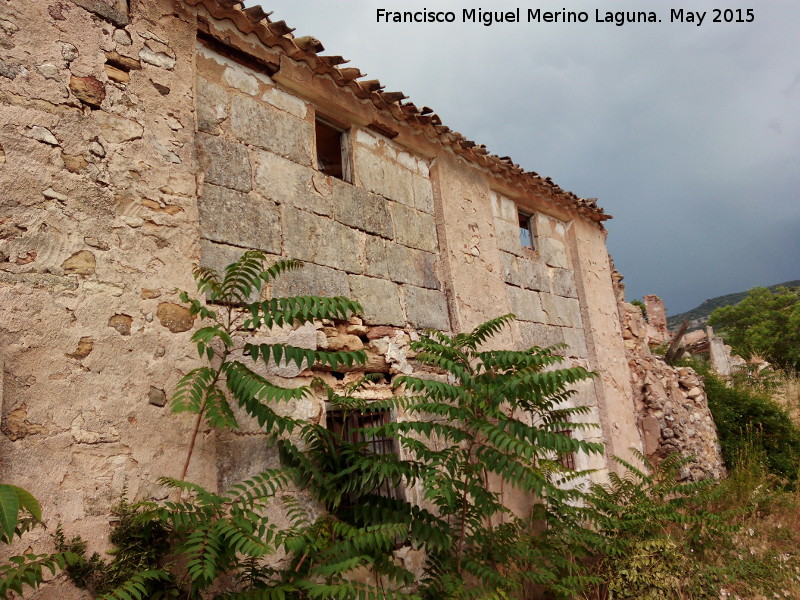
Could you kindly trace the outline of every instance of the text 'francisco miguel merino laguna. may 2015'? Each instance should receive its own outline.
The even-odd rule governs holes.
[[[668,15],[666,11],[608,11],[596,8],[590,11],[572,11],[565,9],[558,11],[547,11],[540,9],[517,9],[504,11],[491,11],[478,8],[465,8],[460,11],[437,11],[424,8],[418,11],[396,11],[378,8],[375,19],[379,23],[473,23],[485,26],[514,23],[560,24],[603,23],[612,24],[619,27],[627,24],[663,22],[689,24],[697,26],[712,23],[749,23],[755,21],[755,10],[748,8],[716,8],[704,11],[693,11],[682,9],[669,9]]]

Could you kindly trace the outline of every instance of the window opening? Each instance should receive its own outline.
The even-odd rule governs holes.
[[[365,435],[364,429],[388,424],[391,420],[388,411],[352,410],[345,411],[339,410],[332,410],[327,412],[326,420],[327,428],[353,444],[364,443],[366,448],[367,452],[378,455],[397,454],[397,445],[393,438]],[[402,489],[400,485],[395,486],[390,481],[384,481],[379,488],[372,491],[377,494],[388,498],[403,499]]]
[[[347,156],[346,135],[345,131],[321,119],[317,118],[315,122],[316,150],[317,167],[322,173],[347,181],[349,177]]]
[[[536,250],[535,249],[532,215],[519,211],[518,210],[520,246]]]

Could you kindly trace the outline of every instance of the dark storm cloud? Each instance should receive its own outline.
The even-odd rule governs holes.
[[[539,8],[546,10],[586,10],[592,17],[587,24],[389,24],[376,24],[376,9],[401,10],[436,9],[459,11],[481,4],[440,0],[381,2],[361,0],[279,0],[262,2],[264,8],[297,29],[296,35],[316,35],[329,53],[344,55],[371,78],[378,78],[392,90],[403,90],[418,106],[431,105],[450,127],[558,183],[584,197],[597,197],[610,215],[608,245],[627,282],[629,298],[658,292],[673,313],[690,308],[709,297],[800,277],[800,201],[800,4],[794,0],[760,2],[755,7],[755,22],[746,24],[710,23],[711,12],[702,25],[669,23],[670,8],[710,11],[709,3],[579,1],[556,4],[491,3],[491,10]],[[635,10],[655,10],[664,23],[615,25],[594,23],[594,10]],[[739,8],[735,3],[715,3],[716,8]]]

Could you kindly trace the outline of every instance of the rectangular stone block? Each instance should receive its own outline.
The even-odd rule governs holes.
[[[313,125],[309,122],[277,109],[272,106],[242,95],[237,94],[232,97],[230,125],[231,131],[235,137],[244,143],[266,149],[286,157],[297,163],[312,166],[312,141],[314,137]]]
[[[404,285],[403,290],[407,315],[410,323],[417,328],[432,329],[443,331],[451,331],[451,326],[447,301],[444,292],[408,285]]]
[[[278,209],[275,204],[253,193],[247,194],[207,183],[203,185],[199,201],[200,234],[207,239],[237,246],[242,246],[277,254],[281,252],[281,233]]]
[[[198,133],[196,137],[200,162],[204,175],[205,182],[248,193],[252,188],[252,174],[250,161],[246,147],[241,144],[222,137]]]
[[[400,301],[399,288],[397,284],[381,279],[355,275],[350,275],[349,280],[353,300],[359,301],[364,308],[364,320],[370,324],[378,324],[404,326],[405,320]]]
[[[565,269],[569,269],[570,265],[565,245],[559,240],[553,238],[542,236],[537,236],[536,240],[538,245],[537,248],[543,260],[547,266]]]
[[[289,205],[322,215],[333,215],[333,203],[332,190],[330,185],[321,186],[319,191],[314,184],[314,177],[325,177],[311,167],[301,165],[271,152],[255,150],[253,154],[256,165],[255,171],[254,186],[260,193],[277,203]]]
[[[566,327],[582,327],[582,320],[580,312],[580,306],[577,299],[569,298],[564,298],[552,294],[542,293],[540,296],[542,302],[542,306],[547,318],[546,322],[550,324]]]
[[[518,226],[518,209],[516,203],[512,200],[500,194],[492,193],[492,206],[494,216],[514,224]]]
[[[546,267],[534,255],[529,258],[519,257],[503,252],[500,253],[503,271],[504,281],[515,286],[522,287],[530,290],[550,292],[550,283]]]
[[[365,246],[364,271],[365,275],[386,279],[389,279],[390,265],[386,248],[388,242],[382,238],[373,236],[367,236]]]
[[[519,326],[521,338],[521,345],[520,349],[526,349],[533,346],[546,347],[564,343],[563,334],[561,328],[554,326],[540,323],[524,322],[520,322]]]
[[[282,206],[282,218],[284,242],[284,252],[287,256],[346,271],[350,273],[362,273],[361,251],[365,234],[350,228],[331,219],[319,216],[287,206]]]
[[[414,205],[416,209],[431,214],[434,212],[434,201],[432,188],[430,180],[426,177],[413,175],[412,178],[412,183],[414,198]]]
[[[382,237],[391,239],[393,235],[392,221],[387,206],[387,201],[383,198],[341,180],[333,179],[333,201],[335,205],[335,219],[344,224]]]
[[[220,123],[229,116],[229,96],[225,89],[199,76],[196,81],[196,93],[195,97],[196,107],[197,127],[199,131],[215,134],[221,133]]]
[[[432,215],[410,208],[401,204],[391,203],[390,208],[395,234],[396,241],[405,245],[430,252],[436,252],[438,248],[438,240],[435,221]]]
[[[512,286],[505,286],[508,293],[512,311],[519,320],[529,321],[542,323],[546,322],[546,316],[542,308],[540,297],[538,292]]]
[[[221,244],[205,239],[200,239],[200,265],[209,268],[216,270],[218,273],[222,273],[227,265],[238,260],[245,251],[245,249]]]
[[[330,297],[339,296],[351,297],[351,292],[347,274],[342,271],[306,262],[301,269],[288,272],[282,275],[270,285],[269,293],[271,297],[283,297],[309,295]]]
[[[277,88],[269,88],[265,93],[261,99],[277,108],[282,110],[304,120],[308,114],[308,105],[302,100]]]
[[[564,341],[568,348],[565,352],[566,355],[570,357],[587,359],[588,355],[588,352],[586,343],[585,332],[583,328],[576,328],[566,327],[562,329]]]
[[[356,145],[354,153],[354,165],[357,176],[363,188],[389,199],[411,206],[415,206],[414,189],[414,183],[412,173],[400,166],[394,161],[375,151],[362,145]]]
[[[436,255],[390,242],[386,243],[386,254],[389,265],[389,277],[395,281],[432,289],[439,289],[440,286],[436,271]]]
[[[280,460],[278,454],[277,447],[269,436],[263,435],[235,435],[226,431],[217,444],[217,478],[219,489],[227,490],[232,486],[263,471],[280,467]],[[255,422],[253,418],[246,414],[236,415],[239,423],[245,425]],[[244,412],[236,406],[237,412]]]
[[[578,297],[574,276],[572,271],[568,269],[551,268],[549,270],[552,293],[563,297],[574,298]]]
[[[493,220],[497,245],[500,250],[522,257],[529,251],[522,247],[520,240],[520,229],[518,223],[514,223],[501,219],[495,218]]]

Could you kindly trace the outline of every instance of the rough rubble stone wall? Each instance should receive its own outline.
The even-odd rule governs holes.
[[[191,422],[170,414],[165,402],[178,377],[196,364],[187,333],[194,322],[179,304],[174,288],[192,289],[191,267],[199,260],[196,196],[196,161],[193,95],[194,17],[179,1],[135,2],[130,15],[103,2],[0,2],[0,205],[0,360],[3,364],[1,477],[28,489],[42,499],[48,524],[64,522],[69,534],[84,534],[93,549],[104,545],[110,507],[125,489],[136,498],[159,494],[157,476],[179,476]],[[203,484],[214,484],[214,437],[201,435],[194,479]],[[42,538],[36,549],[46,549],[50,532],[33,532]]]
[[[639,308],[623,302],[623,334],[630,367],[645,455],[652,458],[659,459],[676,452],[695,459],[685,467],[682,477],[693,480],[724,477],[725,470],[715,424],[709,410],[701,378],[691,368],[667,366],[662,357],[651,354],[649,346],[648,328]]]

